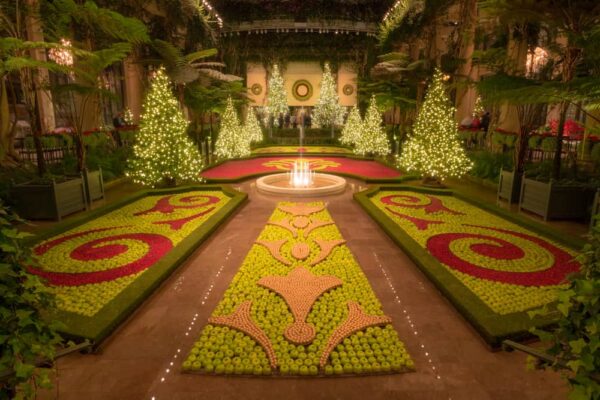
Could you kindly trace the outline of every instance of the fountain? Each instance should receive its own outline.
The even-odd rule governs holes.
[[[290,172],[270,175],[257,179],[256,183],[258,191],[262,193],[274,195],[311,196],[318,196],[335,194],[343,192],[346,186],[346,182],[343,178],[333,175],[311,171],[309,161],[302,159],[302,153],[300,153],[300,158],[294,162]],[[300,132],[300,147],[302,147],[303,137],[303,128],[301,125]]]

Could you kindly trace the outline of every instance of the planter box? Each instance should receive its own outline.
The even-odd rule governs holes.
[[[102,199],[105,195],[104,190],[104,185],[102,171],[100,168],[99,170],[90,172],[91,171],[85,170],[83,174],[86,197],[88,204],[96,200]]]
[[[39,184],[27,183],[16,185],[11,188],[11,196],[15,202],[17,211],[20,216],[26,219],[48,219],[59,220],[63,217],[70,214],[87,209],[83,178],[81,177],[58,183],[54,182],[47,184]]]
[[[501,170],[499,180],[497,194],[497,200],[506,200],[510,204],[519,202],[519,196],[521,188],[522,175],[515,172]]]
[[[591,211],[590,226],[590,230],[600,224],[600,217],[598,218],[593,218],[596,216],[600,213],[600,189],[598,189],[595,194],[594,199],[592,205]]]
[[[519,207],[519,211],[524,210],[534,213],[544,218],[544,220],[553,219],[584,219],[587,215],[593,196],[593,191],[586,187],[560,185],[552,182],[547,183],[525,178],[523,175],[521,189]]]

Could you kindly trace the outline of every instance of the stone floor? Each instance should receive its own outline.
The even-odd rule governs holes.
[[[476,333],[408,258],[363,211],[352,199],[352,192],[363,186],[359,181],[349,180],[350,185],[344,194],[326,198],[329,210],[383,305],[385,313],[393,318],[394,325],[416,363],[416,372],[397,375],[344,378],[230,378],[184,374],[179,372],[181,361],[221,297],[280,198],[268,198],[256,192],[252,181],[233,186],[249,193],[251,199],[180,267],[101,348],[99,353],[91,355],[74,354],[58,360],[55,389],[44,394],[42,398],[67,400],[124,399],[364,399],[472,399],[476,400],[499,399],[519,400],[532,399],[566,399],[566,385],[557,373],[542,371],[526,371],[526,357],[518,353],[491,352]]]

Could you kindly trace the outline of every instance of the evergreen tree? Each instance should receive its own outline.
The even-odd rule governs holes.
[[[378,109],[375,96],[372,96],[369,107],[366,113],[359,136],[356,141],[355,153],[363,155],[386,155],[390,153],[390,145],[385,131],[382,125],[382,116]]]
[[[319,99],[314,109],[313,114],[315,123],[322,127],[331,127],[332,138],[334,133],[334,126],[343,124],[345,113],[344,107],[339,104],[339,97],[337,93],[337,88],[335,80],[331,72],[329,64],[325,63],[324,71],[321,82],[320,93]]]
[[[267,110],[267,118],[273,117],[275,126],[279,127],[279,115],[283,113],[284,117],[289,111],[287,100],[287,94],[285,90],[283,77],[281,76],[278,65],[275,64],[270,78],[268,82],[268,90],[266,112]]]
[[[425,179],[444,181],[447,177],[460,177],[472,167],[472,163],[467,156],[458,135],[458,128],[454,118],[455,109],[451,104],[445,89],[442,71],[436,69],[429,89],[415,122],[412,135],[408,138],[398,163],[402,167],[409,171],[416,171],[422,174]]]
[[[477,117],[481,117],[485,112],[485,108],[482,103],[482,99],[480,95],[478,95],[474,106],[473,114],[473,118]]]
[[[362,126],[363,122],[359,112],[358,107],[354,106],[349,114],[341,134],[340,141],[342,144],[347,145],[354,146],[357,142],[360,136],[362,130]]]
[[[221,158],[235,158],[244,157],[250,155],[250,141],[242,126],[240,125],[237,113],[234,107],[232,98],[228,97],[227,104],[225,111],[221,116],[221,126],[215,146],[215,154]]]
[[[263,139],[263,133],[253,108],[249,106],[248,110],[246,120],[244,127],[245,135],[251,143],[261,142]]]
[[[133,157],[129,160],[127,175],[133,178],[134,182],[153,187],[162,184],[172,186],[182,181],[201,181],[200,174],[203,165],[197,148],[188,136],[186,131],[188,124],[179,108],[179,104],[171,90],[171,84],[162,66],[157,72],[150,89],[145,98],[143,106],[143,112],[140,118],[140,128],[136,135],[136,142],[133,148]]]

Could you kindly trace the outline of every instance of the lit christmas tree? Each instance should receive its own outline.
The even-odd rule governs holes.
[[[339,104],[339,97],[337,93],[337,88],[335,80],[332,74],[328,63],[326,63],[324,67],[324,71],[321,82],[319,99],[314,109],[313,114],[315,123],[322,127],[331,127],[332,138],[334,134],[334,126],[343,124],[345,113],[345,108]]]
[[[358,109],[355,105],[349,114],[345,125],[343,129],[340,137],[340,141],[342,144],[352,146],[356,144],[360,136],[362,129],[363,122]]]
[[[179,104],[172,92],[170,82],[163,68],[159,68],[153,80],[151,87],[144,100],[143,112],[140,118],[140,128],[136,135],[136,142],[133,149],[133,157],[129,160],[127,175],[133,178],[134,182],[153,187],[162,184],[173,186],[184,181],[201,181],[200,172],[203,166],[198,150],[186,132],[188,124],[179,108]]]
[[[267,110],[267,118],[273,117],[275,126],[279,127],[279,115],[283,113],[284,117],[289,111],[287,100],[287,96],[284,85],[284,81],[279,71],[279,66],[275,64],[270,78],[268,82],[268,90],[266,112]]]
[[[251,106],[250,108],[249,106],[246,119],[244,127],[245,135],[251,143],[261,142],[263,139],[263,134],[254,110]]]
[[[221,116],[221,125],[217,140],[215,144],[215,154],[221,158],[233,158],[244,157],[250,155],[250,141],[244,130],[240,125],[237,113],[234,107],[232,98],[228,97],[227,104],[225,111]]]
[[[473,114],[473,118],[477,117],[481,117],[485,112],[486,111],[482,103],[482,100],[480,95],[478,95],[474,106]]]
[[[377,107],[375,96],[370,99],[370,104],[365,116],[359,136],[356,141],[355,153],[363,155],[386,155],[390,153],[390,145],[385,131],[382,125],[382,116]]]
[[[397,164],[409,171],[415,171],[421,173],[426,181],[443,181],[449,177],[460,177],[472,167],[472,163],[467,156],[459,138],[457,125],[454,119],[455,110],[446,94],[443,73],[437,68],[429,89],[415,122],[412,135],[408,139]]]

